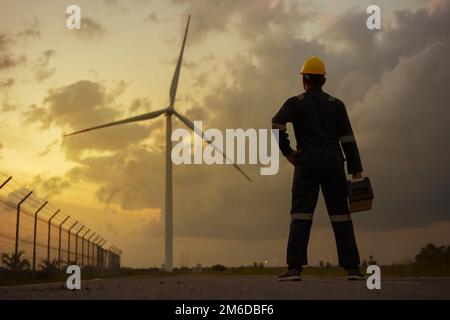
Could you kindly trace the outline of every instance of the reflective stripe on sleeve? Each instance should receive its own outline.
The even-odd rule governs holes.
[[[288,130],[286,129],[286,125],[284,124],[272,123],[272,129],[278,129],[284,131]]]
[[[330,219],[332,223],[337,222],[351,221],[351,217],[350,214],[341,214],[337,215],[330,215]]]
[[[339,139],[341,143],[346,143],[355,142],[355,138],[354,135],[348,135],[344,136],[341,136]]]
[[[313,220],[313,214],[311,213],[295,213],[291,214],[291,220]]]

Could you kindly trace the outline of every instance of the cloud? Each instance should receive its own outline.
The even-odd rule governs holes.
[[[163,161],[163,150],[158,148],[155,150],[150,150],[144,146],[134,145],[117,152],[112,155],[89,157],[78,161],[81,165],[69,171],[68,174],[72,181],[85,181],[94,182],[99,185],[96,195],[100,202],[104,204],[119,204],[123,209],[130,210],[145,208],[157,208],[162,206],[163,202],[163,184],[162,186],[164,168]]]
[[[24,124],[32,124],[30,125],[40,124],[40,128],[43,129],[47,129],[49,128],[51,123],[52,123],[52,118],[44,108],[36,106],[37,105],[33,104],[28,107],[23,113],[24,119]]]
[[[145,98],[137,98],[133,99],[133,100],[130,107],[130,112],[149,112],[147,111],[151,109],[151,103],[148,98],[144,97]]]
[[[45,51],[44,51],[38,59],[37,59],[32,68],[34,75],[36,81],[40,82],[50,77],[54,74],[56,70],[55,68],[51,68],[49,67],[50,59],[55,56],[56,51],[49,49]]]
[[[3,69],[8,69],[13,68],[26,62],[26,56],[24,55],[17,56],[11,52],[11,47],[14,42],[10,35],[4,32],[0,32],[0,71]]]
[[[283,27],[284,31],[299,25],[311,17],[312,13],[315,10],[311,4],[304,4],[300,7],[300,3],[294,2],[267,0],[253,0],[241,1],[237,0],[221,1],[197,0],[172,0],[172,2],[185,8],[185,15],[190,14],[196,18],[192,20],[190,39],[194,41],[202,40],[211,32],[223,32],[227,30],[232,26],[236,26],[242,35],[247,39],[264,38],[264,35],[271,31],[273,27],[279,26]]]
[[[6,79],[1,79],[0,82],[0,91],[3,95],[3,99],[1,105],[1,111],[4,112],[10,112],[16,110],[17,107],[16,104],[12,103],[10,98],[9,95],[10,90],[14,87],[15,83],[15,79],[13,78],[8,78]]]
[[[104,86],[97,82],[85,80],[62,87],[50,90],[41,107],[34,105],[30,106],[24,113],[26,123],[40,124],[43,130],[53,125],[61,128],[66,132],[70,132],[117,120],[126,116],[111,106],[124,89],[125,83],[121,82],[109,92]],[[87,135],[82,135],[76,138],[70,137],[63,140],[62,147],[67,153],[68,158],[73,160],[83,158],[83,152],[96,151],[116,151],[124,149],[131,144],[140,142],[148,136],[148,128],[138,124],[130,124],[118,127],[114,130],[106,129]]]
[[[33,188],[39,191],[40,197],[47,199],[51,199],[55,197],[60,195],[64,190],[70,187],[70,182],[67,178],[55,176],[53,177],[47,177],[44,175],[38,175],[33,178],[32,184]]]
[[[142,20],[145,22],[158,22],[159,20],[159,18],[156,12],[153,12],[149,14]]]
[[[370,86],[380,80],[384,73],[393,69],[398,64],[400,57],[415,55],[422,51],[431,44],[442,41],[448,38],[450,34],[450,27],[447,22],[450,15],[448,3],[442,2],[439,8],[430,13],[425,7],[416,11],[404,10],[395,11],[391,20],[385,19],[383,30],[374,32],[363,27],[367,16],[365,12],[354,9],[343,13],[333,21],[330,25],[321,35],[321,41],[325,43],[331,55],[326,55],[327,60],[335,61],[328,66],[329,74],[342,75],[338,83],[333,82],[332,86],[336,89],[337,94],[346,95],[348,103],[353,103],[362,98]],[[338,56],[342,56],[345,59],[336,59],[336,47],[340,48]],[[410,37],[413,32],[415,37]]]
[[[114,227],[111,223],[107,222],[105,225],[107,232],[115,237],[119,237],[120,235],[120,234],[117,228]]]
[[[16,104],[12,103],[8,97],[9,96],[5,96],[2,102],[1,107],[2,105],[1,111],[4,112],[11,112],[17,110],[18,106]]]
[[[284,38],[270,32],[250,42],[249,51],[230,60],[227,64],[231,85],[220,85],[203,101],[201,108],[211,111],[211,127],[267,127],[272,116],[285,99],[299,92],[298,68],[306,57],[317,54],[323,56],[329,69],[329,79],[326,89],[347,101],[360,142],[365,168],[374,181],[376,196],[374,212],[357,217],[368,228],[396,228],[421,225],[450,219],[448,205],[443,200],[448,188],[448,171],[444,164],[448,159],[445,139],[448,135],[444,119],[448,119],[445,107],[449,98],[447,92],[442,86],[448,82],[449,70],[445,58],[450,31],[444,22],[449,20],[449,5],[444,4],[430,13],[425,8],[414,12],[405,10],[396,12],[393,24],[387,24],[382,33],[370,33],[364,26],[364,12],[353,10],[343,13],[318,40],[307,40],[297,37],[286,27]],[[228,187],[220,183],[202,195],[209,203],[195,208],[189,204],[203,202],[194,195],[189,199],[178,199],[179,233],[192,235],[242,237],[284,236],[284,228],[289,208],[290,170],[284,165],[276,177],[259,178],[257,184],[245,188],[245,193],[238,194],[242,187],[239,181],[227,181]],[[438,183],[429,169],[441,162]],[[435,103],[440,106],[432,109],[437,115],[431,116],[431,110],[423,107]],[[191,175],[191,182],[198,178],[198,168],[190,168],[197,173]],[[415,27],[419,29],[417,38],[409,36]],[[155,232],[159,227],[155,221],[148,229]],[[203,185],[214,185],[213,181],[199,179]],[[270,194],[270,201],[261,201],[262,194]],[[329,49],[330,44],[340,45],[341,50]],[[251,221],[252,212],[257,212],[257,221]],[[425,144],[428,156],[421,156]],[[373,106],[372,112],[364,111],[368,105]],[[399,154],[404,156],[397,160],[390,157]],[[221,175],[218,167],[212,175]],[[216,193],[222,195],[223,199],[216,199]],[[433,143],[427,142],[428,132]],[[216,212],[217,216],[213,217],[209,210]],[[375,89],[376,94],[366,96]],[[220,226],[218,231],[210,226]],[[419,79],[426,79],[427,86]],[[190,191],[179,189],[181,193]],[[202,228],[204,222],[208,227]]]
[[[74,32],[72,32],[80,38],[86,40],[97,40],[106,34],[106,29],[98,22],[89,17],[82,16],[81,21],[81,29]]]
[[[41,36],[40,27],[40,22],[37,18],[33,18],[33,19],[24,21],[24,29],[19,31],[16,33],[16,37],[19,37],[24,39],[31,38],[38,38]]]
[[[414,226],[427,224],[431,221],[441,221],[450,219],[448,203],[444,196],[449,190],[450,173],[447,164],[450,160],[450,152],[446,146],[450,130],[447,123],[450,118],[450,111],[447,107],[447,103],[450,99],[450,94],[445,86],[450,80],[450,73],[441,70],[450,70],[450,60],[446,59],[450,44],[450,37],[447,41],[435,43],[416,55],[401,58],[397,66],[383,76],[380,82],[370,88],[364,98],[354,106],[354,121],[364,146],[362,150],[367,163],[368,173],[372,175],[377,193],[376,204],[379,208],[372,217],[368,216],[366,221],[372,226],[386,225],[397,226]],[[419,80],[426,79],[426,86]]]
[[[5,31],[0,31],[0,71],[2,70],[11,69],[26,63],[27,62],[27,58],[25,54],[17,54],[12,51],[12,48],[18,43],[20,43],[30,38],[36,38],[41,36],[40,27],[40,21],[36,18],[32,18],[34,19],[24,21],[24,28],[19,30],[14,33],[7,30]]]
[[[4,79],[0,80],[0,90],[3,89],[8,89],[12,87],[15,83],[15,80],[12,78],[7,78],[9,79]]]
[[[445,201],[450,173],[446,166],[450,159],[445,138],[450,135],[445,124],[448,118],[447,105],[450,97],[444,85],[449,83],[448,47],[450,31],[444,22],[449,20],[449,4],[412,11],[398,11],[381,32],[370,32],[364,29],[364,11],[350,10],[332,20],[327,30],[313,41],[298,35],[306,20],[317,18],[318,13],[303,20],[305,13],[290,9],[284,2],[229,1],[212,4],[208,1],[181,3],[196,16],[197,41],[209,33],[226,30],[232,22],[246,42],[246,51],[224,61],[228,81],[212,87],[210,93],[184,113],[194,120],[208,119],[208,126],[219,128],[269,128],[271,119],[285,99],[301,92],[298,70],[304,59],[312,55],[321,55],[327,63],[328,79],[326,90],[346,101],[359,143],[366,172],[373,180],[376,195],[374,211],[354,217],[365,228],[393,229],[420,226],[450,219],[448,205]],[[278,239],[286,237],[289,216],[292,167],[284,160],[276,176],[259,176],[259,168],[250,165],[244,168],[255,180],[251,185],[229,166],[186,165],[174,167],[174,197],[175,233],[179,236],[193,236],[201,238]],[[164,129],[161,120],[149,121],[146,127],[139,125],[120,126],[70,138],[62,142],[63,151],[77,166],[66,174],[71,182],[86,181],[98,184],[97,196],[101,203],[118,205],[125,209],[164,208]],[[110,106],[115,96],[109,97],[101,83],[81,81],[61,88],[50,90],[42,108],[35,107],[33,119],[43,124],[54,125],[66,130],[83,128],[121,118],[122,114]],[[143,234],[161,235],[163,218],[141,226]],[[145,103],[139,100],[131,104],[132,111],[139,110]],[[201,74],[194,74],[194,80],[201,81]],[[317,213],[325,211],[322,201]],[[419,26],[417,37],[410,34]],[[182,125],[174,119],[174,127]],[[213,13],[207,16],[209,8]]]
[[[129,8],[124,5],[123,6],[123,2],[119,0],[104,0],[105,5],[110,8],[113,9],[122,13],[125,13],[129,11]]]

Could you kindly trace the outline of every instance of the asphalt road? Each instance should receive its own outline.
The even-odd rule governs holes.
[[[11,287],[0,287],[0,300],[11,299],[179,299],[183,300],[198,299],[338,299],[450,299],[450,278],[400,278],[382,279],[381,290],[368,290],[365,281],[355,282],[350,282],[340,278],[322,278],[308,277],[300,282],[277,282],[276,277],[267,275],[226,275],[222,276],[198,275],[181,275],[177,276],[137,278],[124,278],[83,281],[81,290],[68,290],[63,283],[30,285]]]

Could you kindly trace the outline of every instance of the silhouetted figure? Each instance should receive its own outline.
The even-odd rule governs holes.
[[[286,101],[272,120],[272,128],[279,129],[279,146],[282,153],[295,167],[292,192],[291,223],[287,251],[287,258],[288,270],[278,277],[280,281],[289,280],[301,280],[302,265],[308,265],[307,256],[307,249],[314,212],[317,203],[320,187],[322,190],[334,232],[338,251],[339,265],[347,270],[349,280],[364,278],[360,271],[360,260],[347,200],[347,189],[342,150],[345,154],[347,162],[347,171],[356,179],[362,177],[362,167],[356,142],[344,103],[323,91],[322,87],[325,83],[325,66],[319,58],[312,57],[305,61],[301,72],[305,92]],[[297,146],[296,151],[291,148],[285,125],[289,122],[293,124]]]

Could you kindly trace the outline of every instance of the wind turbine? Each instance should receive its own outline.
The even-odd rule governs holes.
[[[96,126],[71,133],[65,135],[65,137],[103,128],[129,123],[153,119],[165,114],[166,118],[166,137],[165,160],[165,262],[162,269],[171,272],[173,269],[173,211],[172,186],[173,182],[172,175],[172,164],[171,157],[172,143],[171,139],[172,125],[172,114],[176,117],[209,144],[210,144],[225,158],[229,160],[225,153],[212,143],[212,142],[199,128],[195,127],[193,122],[186,117],[177,112],[174,108],[175,101],[180,72],[190,20],[190,14],[188,18],[183,40],[181,49],[172,80],[169,93],[170,101],[169,106],[163,109],[109,123]],[[240,173],[244,175],[247,180],[251,181],[248,175],[237,165],[233,163],[234,161],[229,161]]]

